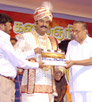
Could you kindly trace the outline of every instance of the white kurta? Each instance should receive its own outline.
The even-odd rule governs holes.
[[[69,82],[70,92],[81,91],[92,91],[92,80],[91,82],[92,76],[92,65],[88,66],[77,65],[73,65],[70,69],[69,76]],[[74,40],[73,40],[69,43],[66,55],[66,59],[69,60],[81,60],[90,59],[88,58],[92,57],[92,38],[88,37],[87,37],[84,42],[80,45],[79,43]]]
[[[46,44],[48,40],[49,43],[49,48],[51,51],[51,44],[49,39],[43,39],[46,38],[47,35],[41,36],[36,35],[40,38],[38,38],[39,44],[39,46],[37,46],[36,40],[32,33],[30,32],[28,33],[23,34],[24,38],[25,39],[21,39],[20,42],[19,40],[15,47],[18,52],[19,53],[27,51],[32,50],[38,47],[45,49],[46,49]],[[44,88],[44,86],[50,86],[52,89],[52,80],[51,69],[50,69],[47,71],[41,70],[43,69],[38,68],[36,71],[35,84],[38,88],[41,84],[43,87],[41,88]],[[49,97],[48,93],[38,93],[30,94],[22,93],[22,102],[38,102],[39,99],[39,102],[49,102]],[[23,81],[22,84],[26,85],[24,84],[28,82],[27,81],[26,79],[23,84]],[[25,71],[23,75],[23,79],[24,78],[26,71]],[[53,102],[53,94],[52,96],[52,102]],[[40,44],[40,43],[44,43],[42,44]],[[32,56],[35,57],[37,56]]]

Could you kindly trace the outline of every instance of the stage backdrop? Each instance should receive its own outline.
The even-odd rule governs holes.
[[[15,37],[15,35],[21,33],[21,34],[25,32],[29,32],[33,30],[34,28],[34,23],[33,14],[20,13],[11,11],[0,10],[1,13],[4,13],[10,15],[13,19],[14,20],[13,29],[11,33],[11,37]],[[55,18],[54,16],[53,21],[53,23],[51,23],[51,27],[48,32],[49,35],[53,36],[59,40],[59,41],[70,38],[71,37],[71,33],[70,32],[72,28],[72,26],[73,20],[65,19],[60,18],[62,17],[58,18]],[[92,23],[90,23],[86,22],[88,26],[88,31],[90,36],[92,37],[92,28],[91,30],[92,26]]]
[[[15,37],[15,35],[20,33],[21,34],[25,32],[28,32],[33,31],[34,27],[34,22],[33,15],[31,14],[22,13],[20,12],[21,13],[11,11],[1,10],[0,9],[0,13],[4,13],[10,15],[13,19],[14,20],[13,29],[11,33],[11,37]],[[71,37],[71,33],[70,32],[72,28],[72,26],[73,20],[65,19],[60,18],[62,17],[58,18],[55,18],[54,16],[53,21],[51,24],[51,27],[48,32],[49,35],[53,36],[58,39],[59,43],[61,40],[68,39],[72,38]],[[88,31],[90,36],[92,37],[92,28],[91,30],[92,26],[92,23],[90,23],[86,22],[88,26]],[[70,102],[71,98],[71,95],[69,93],[69,88],[67,85],[67,94],[66,92],[67,96],[67,102]]]

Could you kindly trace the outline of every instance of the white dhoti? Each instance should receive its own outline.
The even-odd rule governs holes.
[[[72,98],[72,102],[92,102],[92,92],[87,92],[83,91],[85,92],[72,92],[71,96]]]
[[[39,93],[29,94],[23,93],[22,96],[22,102],[51,102],[49,101],[49,97],[48,93]],[[52,95],[51,98],[52,99],[54,99]],[[53,102],[53,100],[50,101]]]
[[[24,93],[22,93],[22,102],[53,102],[54,98],[54,96],[52,90],[52,80],[51,73],[51,69],[50,69],[47,71],[45,71],[41,69],[37,69],[36,71],[35,78],[35,86],[34,93],[30,94]]]

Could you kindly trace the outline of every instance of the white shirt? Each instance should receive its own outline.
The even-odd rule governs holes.
[[[78,65],[74,65],[70,68],[69,77],[69,82],[70,92],[75,91],[92,91],[92,65],[88,66]],[[91,38],[87,36],[87,37],[82,44],[80,44],[76,41],[74,40],[70,41],[68,47],[66,55],[66,59],[69,60],[81,60],[90,59],[88,58],[92,57],[92,38]]]
[[[32,63],[34,62],[30,62],[26,60],[23,60],[25,59],[21,56],[17,55],[12,45],[11,44],[10,40],[10,36],[6,33],[0,30],[0,75],[1,75],[14,78],[16,77],[17,69],[17,67],[24,68],[24,69],[33,68],[38,68],[39,66],[40,65],[36,62]],[[25,58],[28,56],[33,54],[32,51],[28,51],[28,55],[26,52],[25,54]]]

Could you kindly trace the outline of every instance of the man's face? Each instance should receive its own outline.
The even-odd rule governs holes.
[[[12,26],[10,22],[5,23],[7,24],[3,24],[3,31],[7,33],[7,34],[11,34],[10,33],[12,29]]]
[[[36,23],[36,27],[35,25],[36,28],[36,31],[41,34],[45,34],[49,29],[50,22],[48,18],[49,17],[46,17],[42,19],[37,21]]]
[[[64,74],[60,71],[56,71],[54,77],[56,81],[60,81],[60,80],[63,75]]]
[[[87,31],[83,26],[83,24],[79,23],[75,23],[77,24],[73,24],[72,29],[72,35],[74,39],[75,40],[80,43],[85,39]]]

